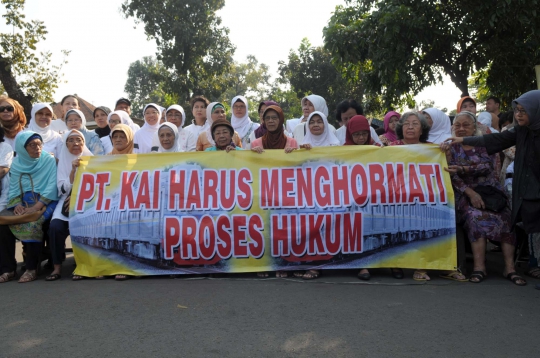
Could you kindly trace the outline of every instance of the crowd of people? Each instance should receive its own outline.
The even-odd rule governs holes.
[[[486,246],[489,241],[501,247],[504,259],[504,276],[518,286],[526,285],[526,280],[517,273],[513,263],[516,250],[516,226],[521,228],[528,234],[529,266],[526,274],[534,278],[540,278],[538,259],[540,255],[540,125],[540,91],[530,91],[512,102],[512,111],[501,113],[499,100],[495,97],[488,98],[485,111],[477,115],[477,102],[471,97],[462,97],[457,104],[457,113],[452,122],[448,115],[435,107],[401,114],[390,110],[384,117],[384,128],[374,128],[364,115],[362,106],[354,100],[345,100],[337,105],[336,118],[340,126],[338,130],[328,122],[328,107],[323,97],[313,94],[301,99],[303,114],[300,118],[285,120],[285,115],[279,104],[271,100],[261,101],[258,107],[259,123],[249,117],[248,100],[243,96],[235,96],[231,102],[231,119],[227,120],[227,107],[221,103],[208,101],[204,96],[194,96],[190,102],[193,119],[187,126],[185,110],[175,104],[165,109],[156,103],[149,103],[143,108],[144,125],[140,128],[131,118],[131,102],[125,98],[118,99],[113,110],[102,105],[92,112],[97,129],[90,131],[75,95],[65,96],[60,103],[64,115],[56,119],[50,104],[35,103],[28,121],[19,102],[5,96],[0,96],[0,174],[1,184],[0,207],[0,284],[16,279],[15,247],[17,239],[23,243],[25,271],[18,282],[35,281],[45,240],[50,250],[53,271],[45,277],[48,282],[61,279],[61,266],[65,258],[65,242],[69,234],[69,205],[74,178],[82,156],[137,154],[172,152],[249,150],[264,155],[265,150],[281,150],[288,154],[300,149],[346,145],[397,146],[436,144],[445,152],[455,194],[457,223],[462,224],[472,248],[474,267],[472,274],[467,278],[460,270],[438,273],[441,277],[458,281],[482,282],[487,276],[485,261]],[[294,271],[295,278],[316,279],[321,275],[320,270]],[[429,272],[420,269],[414,271],[413,278],[420,281],[430,280]],[[404,278],[402,268],[391,268],[392,276],[397,279]],[[372,274],[366,269],[360,269],[358,279],[369,280]],[[278,271],[276,277],[287,277],[290,272]],[[258,272],[259,278],[269,277],[270,272]],[[127,275],[115,275],[117,280],[127,280]],[[84,278],[74,275],[73,280]]]

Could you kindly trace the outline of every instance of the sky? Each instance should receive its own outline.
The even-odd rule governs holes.
[[[155,56],[156,46],[153,40],[148,41],[141,24],[137,26],[133,18],[125,19],[119,9],[124,0],[94,0],[90,1],[58,0],[26,0],[25,14],[27,19],[36,19],[44,21],[48,31],[47,39],[38,45],[38,50],[53,52],[53,63],[60,63],[62,59],[61,50],[72,51],[67,59],[68,63],[62,69],[65,83],[61,83],[54,96],[57,102],[67,94],[75,93],[96,106],[104,105],[112,107],[118,98],[125,96],[124,89],[129,65],[145,56]],[[273,76],[277,77],[278,62],[282,60],[286,61],[290,50],[298,48],[301,41],[306,36],[314,47],[323,44],[322,30],[328,22],[336,5],[343,5],[345,0],[272,0],[270,9],[264,8],[258,0],[227,0],[224,8],[217,13],[223,20],[222,24],[230,29],[229,37],[236,48],[234,59],[242,63],[250,53],[255,56],[260,62],[268,65]],[[436,106],[450,110],[454,108],[460,96],[460,92],[450,80],[446,79],[444,84],[430,87],[417,96],[418,101],[428,99],[434,100]],[[279,16],[260,16],[273,13],[271,9],[279,9]],[[6,26],[2,21],[0,31],[6,31]],[[74,13],[73,17],[66,16],[67,13]],[[0,11],[3,15],[5,10],[2,6]]]

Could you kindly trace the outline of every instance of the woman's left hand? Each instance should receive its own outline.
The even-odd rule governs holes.
[[[232,149],[233,151],[237,149],[233,146],[227,146],[225,150],[228,154]]]
[[[72,161],[72,170],[76,170],[80,165],[81,160],[82,159],[78,158]]]
[[[17,205],[14,209],[14,214],[17,215],[22,215],[26,213],[27,209],[21,205]]]
[[[286,154],[288,154],[292,152],[298,148],[290,147],[286,147],[284,150]]]
[[[454,174],[459,173],[460,167],[461,166],[453,165],[449,165],[447,169],[446,166],[444,169],[451,174]]]

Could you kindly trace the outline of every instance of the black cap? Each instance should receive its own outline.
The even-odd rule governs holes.
[[[131,108],[131,101],[127,99],[122,97],[123,98],[121,98],[116,101],[115,108],[117,107],[119,103],[125,103],[129,105]]]

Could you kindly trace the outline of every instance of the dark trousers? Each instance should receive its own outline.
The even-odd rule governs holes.
[[[65,242],[69,234],[69,223],[66,221],[58,219],[55,219],[51,221],[48,232],[50,249],[51,249],[52,261],[54,265],[60,265],[65,259]]]
[[[17,262],[15,256],[16,242],[16,238],[7,225],[0,225],[0,274],[15,272],[17,267]],[[42,242],[29,242],[23,243],[25,254],[25,261],[26,269],[31,271],[36,269],[38,264],[39,256],[42,250]]]

